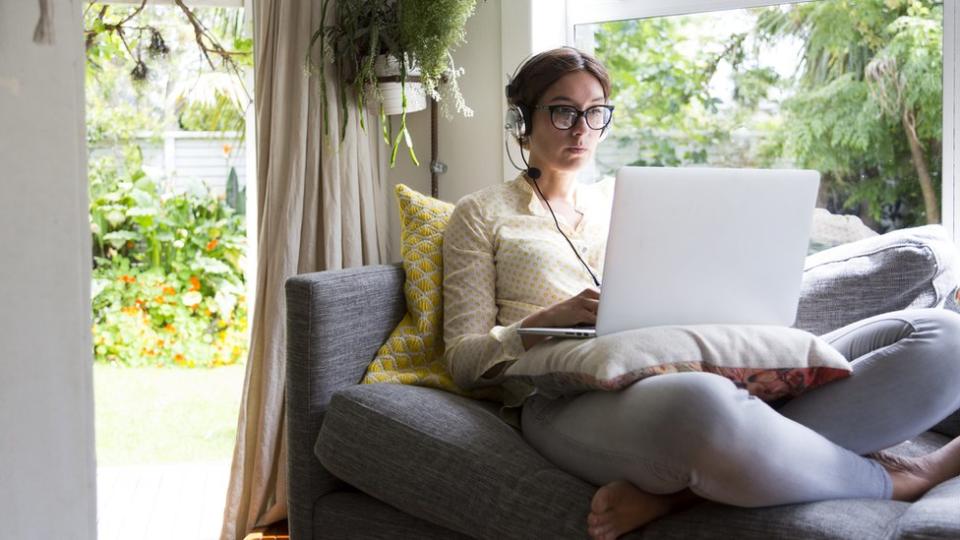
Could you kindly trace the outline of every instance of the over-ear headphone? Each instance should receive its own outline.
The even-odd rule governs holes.
[[[528,107],[524,105],[510,105],[506,111],[504,129],[519,143],[524,141],[528,134],[528,119],[530,116]]]
[[[521,103],[514,104],[510,103],[505,116],[504,129],[519,143],[523,143],[529,134],[529,123],[532,118],[530,109],[528,105]],[[505,87],[505,95],[509,103],[514,96],[516,91],[512,80]]]

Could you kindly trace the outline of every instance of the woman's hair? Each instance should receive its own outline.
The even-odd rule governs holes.
[[[605,99],[610,95],[610,79],[606,68],[594,57],[573,47],[562,47],[540,53],[528,59],[520,66],[505,89],[508,105],[518,107],[523,115],[525,130],[520,138],[525,139],[532,133],[531,107],[535,106],[547,89],[558,80],[568,74],[580,71],[584,71],[594,76],[601,85]]]

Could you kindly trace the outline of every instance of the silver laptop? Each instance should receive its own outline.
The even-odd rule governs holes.
[[[618,170],[603,273],[596,328],[521,328],[520,333],[564,337],[590,337],[651,326],[710,324],[759,324],[791,326],[795,321],[804,264],[819,183],[819,172],[808,170],[785,170],[625,167]]]

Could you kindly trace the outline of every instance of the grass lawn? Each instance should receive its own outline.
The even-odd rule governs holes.
[[[125,368],[94,364],[94,377],[97,463],[101,466],[167,462],[223,461],[232,458],[245,366],[230,366],[211,369]]]

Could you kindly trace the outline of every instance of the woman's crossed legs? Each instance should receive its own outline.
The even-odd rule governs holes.
[[[838,498],[915,498],[940,481],[960,473],[960,438],[926,459],[898,463],[861,457],[924,432],[960,406],[960,315],[943,310],[912,310],[886,314],[861,321],[823,336],[852,361],[855,374],[796,398],[777,411],[720,376],[703,373],[680,373],[646,378],[619,392],[593,392],[562,400],[532,399],[524,406],[522,421],[525,438],[546,457],[560,467],[596,485],[606,485],[596,494],[589,522],[595,537],[615,537],[669,511],[672,506],[690,499],[685,489],[710,500],[741,506],[764,506]]]

